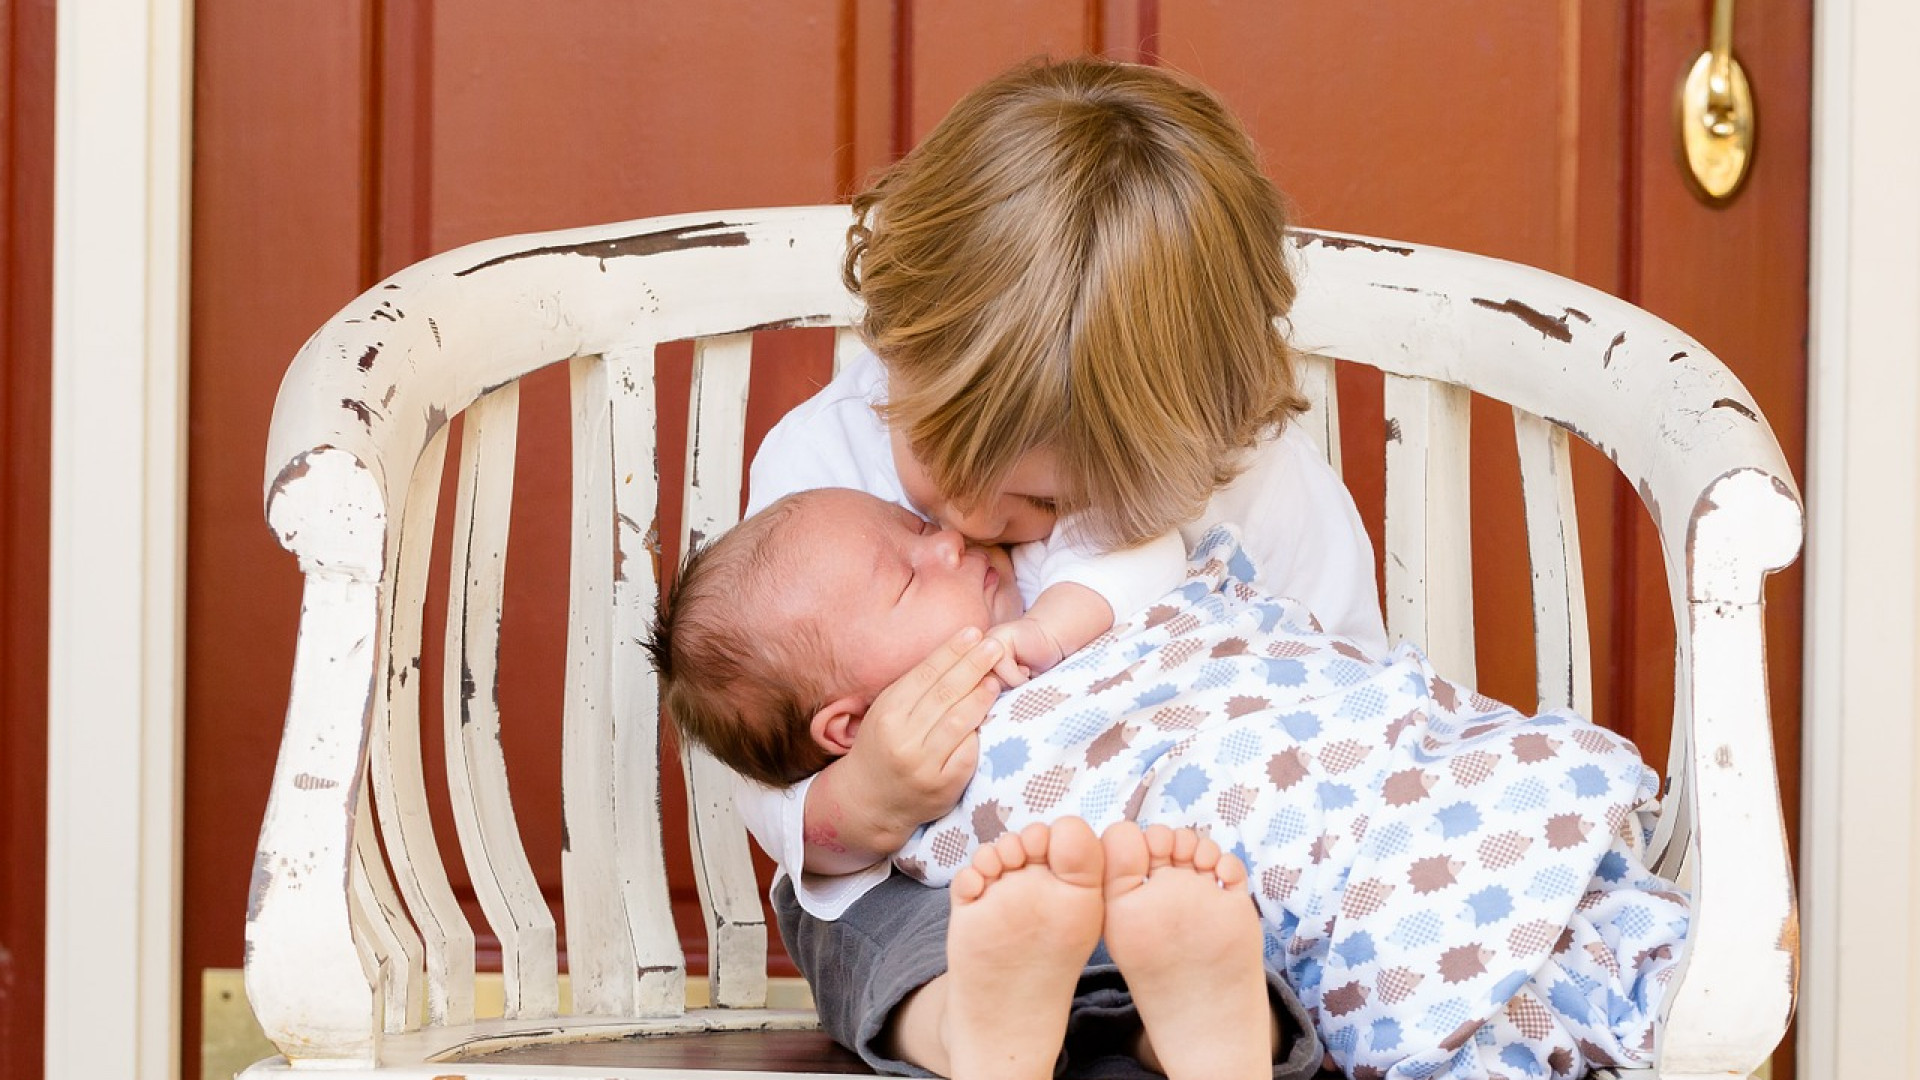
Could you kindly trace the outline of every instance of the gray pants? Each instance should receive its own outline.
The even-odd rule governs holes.
[[[811,986],[824,1030],[878,1071],[892,1075],[931,1076],[925,1069],[883,1055],[880,1038],[893,1012],[909,994],[945,972],[949,900],[945,890],[930,889],[896,873],[859,899],[837,920],[820,920],[806,913],[796,901],[791,882],[783,879],[773,893],[775,912],[788,951]],[[1142,1029],[1128,989],[1102,943],[1095,950],[1076,990],[1056,1076],[1098,1080],[1158,1077],[1118,1048],[1129,1046]],[[1302,1080],[1317,1074],[1324,1054],[1305,1010],[1278,972],[1268,969],[1269,1000],[1281,1026],[1281,1045],[1274,1063],[1274,1080]]]

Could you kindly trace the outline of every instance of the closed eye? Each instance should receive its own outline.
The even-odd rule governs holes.
[[[914,583],[917,573],[914,560],[910,557],[902,557],[901,562],[904,574],[900,589],[895,601],[897,605]],[[924,536],[937,530],[937,526],[932,522],[914,515],[917,535]]]
[[[1058,514],[1058,505],[1055,499],[1029,495],[1021,495],[1020,498],[1033,508],[1052,514]]]

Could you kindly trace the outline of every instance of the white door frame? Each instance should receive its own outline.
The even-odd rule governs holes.
[[[1920,84],[1911,51],[1920,40],[1920,9],[1910,0],[1816,0],[1813,174],[1806,641],[1801,891],[1804,954],[1798,1072],[1809,1079],[1902,1073],[1920,1058],[1920,896],[1915,874],[1920,847],[1920,742],[1916,738],[1920,636],[1920,297],[1920,149],[1912,135]]]
[[[83,0],[58,7],[56,41],[51,528],[49,651],[45,1069],[48,1077],[109,1076],[156,1080],[178,1077],[180,1057],[180,875],[187,271],[191,66],[191,0]]]

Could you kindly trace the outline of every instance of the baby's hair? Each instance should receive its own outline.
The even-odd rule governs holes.
[[[810,718],[829,699],[821,676],[829,674],[830,655],[811,620],[782,618],[770,598],[792,566],[781,561],[776,535],[805,493],[775,503],[709,543],[693,545],[683,561],[670,596],[658,616],[646,645],[661,680],[661,704],[678,731],[739,773],[764,784],[783,788],[825,767],[831,756],[811,738]]]
[[[1199,516],[1213,492],[1240,472],[1247,448],[1307,406],[1296,387],[1292,355],[1279,326],[1297,292],[1284,248],[1285,209],[1242,128],[1210,92],[1163,70],[1090,58],[1018,67],[965,96],[925,140],[855,200],[843,277],[867,304],[861,332],[889,370],[889,400],[884,412],[944,494],[966,506],[993,491],[1026,452],[1047,447],[1057,455],[1062,512],[1080,512],[1089,541],[1126,547]]]

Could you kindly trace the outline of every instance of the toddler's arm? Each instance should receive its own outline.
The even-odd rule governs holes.
[[[851,749],[814,777],[805,795],[803,867],[807,872],[832,875],[852,873],[882,861],[899,849],[917,826],[951,810],[976,769],[979,745],[976,731],[1001,687],[990,671],[1004,654],[1001,644],[968,627],[874,699]]]

